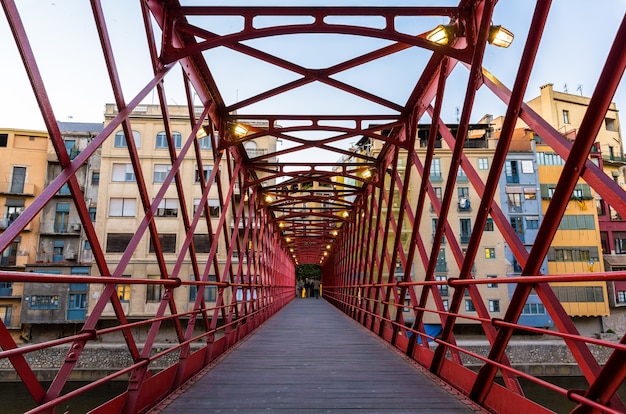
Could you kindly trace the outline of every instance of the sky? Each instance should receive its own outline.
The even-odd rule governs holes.
[[[58,121],[102,122],[105,104],[114,101],[87,0],[16,0]],[[553,0],[548,22],[526,94],[526,101],[538,95],[540,86],[552,82],[555,90],[588,96],[592,94],[613,39],[626,11],[626,0]],[[152,77],[142,20],[138,1],[102,0],[126,100],[130,100]],[[0,128],[44,129],[44,125],[4,14],[0,12],[0,53],[3,63],[0,67]],[[412,49],[336,77],[395,102],[404,103],[430,52]],[[294,74],[262,64],[251,73],[251,59],[225,50],[205,51],[226,104],[232,104],[267,88],[295,78]],[[249,45],[315,67],[325,67],[372,49],[389,43],[349,38],[345,44],[329,37],[300,35],[297,39],[254,40]],[[506,50],[488,45],[483,65],[510,88],[513,84],[535,2],[529,1],[499,0],[492,20],[515,33],[514,44]],[[371,110],[380,113],[380,108],[369,108],[362,102],[326,87],[309,87],[283,97],[260,103],[248,111],[315,113],[367,113]],[[442,116],[446,122],[455,122],[462,107],[468,70],[458,67],[448,81]],[[506,108],[490,91],[480,88],[471,119],[475,122],[485,114],[502,115]],[[238,5],[258,4],[289,5],[386,5],[380,1],[276,1],[270,2],[233,0],[221,4]],[[184,104],[179,69],[165,79],[169,104]],[[448,20],[430,18],[416,21],[398,22],[398,27],[415,34]],[[236,31],[240,24],[237,20],[203,21],[218,33]],[[455,5],[457,2],[395,0],[387,3],[397,6],[424,5]],[[626,82],[623,78],[614,101],[622,112],[626,107]],[[150,95],[145,103],[157,103],[155,95]],[[205,1],[200,3],[217,5],[217,2]],[[619,121],[626,122],[622,114]]]

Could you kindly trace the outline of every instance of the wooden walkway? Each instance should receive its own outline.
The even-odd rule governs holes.
[[[158,407],[155,412],[176,414],[189,413],[431,413],[463,413],[476,411],[475,406],[467,404],[441,387],[401,355],[393,351],[382,341],[323,300],[297,298],[267,322],[168,405]]]

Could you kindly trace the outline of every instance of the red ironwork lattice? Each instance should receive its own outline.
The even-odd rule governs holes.
[[[100,408],[101,412],[137,412],[146,409],[175,389],[294,298],[296,265],[321,264],[325,298],[487,409],[505,412],[512,406],[540,412],[541,408],[525,398],[516,378],[529,376],[512,368],[505,351],[516,328],[563,339],[590,385],[584,392],[567,391],[529,377],[578,403],[577,413],[598,408],[612,413],[626,410],[615,394],[625,377],[624,337],[618,344],[581,336],[548,283],[568,281],[624,281],[625,271],[567,275],[541,275],[541,266],[580,177],[620,215],[626,218],[626,198],[623,189],[588,158],[626,67],[626,22],[619,27],[575,139],[572,143],[523,101],[551,6],[550,1],[537,1],[511,89],[483,67],[496,2],[461,0],[457,6],[356,7],[198,6],[176,1],[139,1],[153,78],[147,79],[129,100],[118,62],[131,57],[115,51],[104,7],[99,0],[90,1],[99,46],[116,112],[82,152],[72,159],[66,148],[44,77],[15,1],[1,1],[62,172],[48,184],[18,218],[0,234],[0,251],[4,251],[67,183],[97,269],[91,276],[51,275],[0,270],[0,281],[39,284],[85,283],[102,286],[79,333],[53,341],[19,346],[0,320],[0,357],[10,361],[38,406],[31,412],[47,412],[73,395],[61,393],[85,350],[97,339],[121,332],[133,363],[75,392],[79,393],[128,374],[128,391]],[[171,166],[159,187],[154,190],[134,139],[125,141],[143,216],[122,254],[112,262],[91,217],[76,174],[120,129],[125,137],[133,136],[133,117],[151,95],[158,100],[168,149],[165,159]],[[518,120],[526,124],[566,162],[532,249],[528,252],[496,200],[499,181]],[[478,93],[489,93],[507,107],[488,177],[485,181],[468,160],[466,143]],[[173,260],[167,257],[156,214],[167,193],[185,207],[192,196],[185,191],[184,159],[191,159],[200,173],[202,196],[193,214],[179,208],[185,234]],[[370,48],[329,50],[329,55],[342,53],[335,64],[303,64],[268,46],[270,41],[311,35],[372,40]],[[473,280],[472,270],[487,220],[491,218],[523,270],[521,277]],[[230,103],[215,74],[219,66],[228,67],[213,51],[220,49],[272,67],[285,76],[265,82],[263,69],[232,63],[232,70],[256,79],[256,92]],[[481,200],[465,251],[448,221],[460,168]],[[367,79],[365,83],[382,83],[374,88],[363,86],[359,71],[390,63],[396,55],[413,62],[415,49],[423,60],[413,83],[400,85],[406,91],[404,100],[389,98],[393,79]],[[483,363],[477,373],[464,367],[461,356],[470,353],[457,345],[453,329],[459,319],[480,323],[491,346],[489,356],[472,355]],[[116,288],[121,284],[160,287],[161,296],[153,316],[130,321]],[[42,386],[26,357],[27,353],[67,343],[71,347],[49,388]],[[176,144],[167,94],[175,76],[186,102],[190,133]],[[149,237],[160,279],[122,277],[145,237]],[[478,287],[486,283],[517,284],[503,318],[493,318]],[[556,330],[529,328],[516,323],[533,288],[555,324]],[[451,79],[462,71],[467,77],[455,132],[443,121],[442,110]],[[456,37],[445,46],[426,39],[427,30],[412,32],[402,24],[404,18],[423,28],[444,18],[456,25]],[[432,171],[438,135],[452,153],[441,200],[433,189]],[[445,240],[459,269],[458,277],[445,281],[435,279],[439,248]],[[437,315],[443,330],[431,352],[424,326],[424,315]],[[429,200],[438,218],[431,240],[426,240],[420,229]],[[156,342],[164,322],[174,327],[176,343],[155,353]],[[198,290],[191,310],[183,311],[174,294],[184,286]],[[267,136],[284,141],[281,149],[257,151],[247,145]],[[208,229],[209,251],[199,253],[193,236],[200,223]],[[589,350],[590,343],[614,350],[603,368]],[[423,118],[431,119],[426,146],[419,151],[418,125]],[[221,215],[212,221],[208,199],[212,190],[217,194]],[[475,318],[460,312],[466,290],[476,308]],[[237,20],[238,29],[218,33],[217,20]],[[332,99],[347,96],[367,105],[338,107]],[[447,309],[437,288],[446,285],[455,288]],[[198,138],[202,132],[211,140],[211,157],[205,157]],[[202,292],[212,286],[217,290],[215,306],[208,306]],[[154,374],[155,363],[174,354],[176,362]],[[180,275],[184,264],[190,262],[195,276],[191,281]],[[114,313],[115,325],[102,327],[108,309]],[[141,341],[133,330],[145,325],[148,337]],[[399,308],[410,307],[413,322],[408,324]],[[218,262],[218,239],[224,246],[226,260]],[[236,135],[234,126],[245,122],[246,136]],[[402,241],[402,228],[411,229],[408,245]],[[498,372],[505,379],[503,387],[493,382]],[[317,160],[312,150],[334,157]],[[419,189],[412,199],[409,188]]]

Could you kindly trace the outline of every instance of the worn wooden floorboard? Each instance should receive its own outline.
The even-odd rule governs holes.
[[[472,408],[443,389],[362,327],[322,300],[297,298],[267,322],[177,398],[165,407],[161,406],[159,412],[172,414],[195,413],[358,413],[457,413],[474,412]]]

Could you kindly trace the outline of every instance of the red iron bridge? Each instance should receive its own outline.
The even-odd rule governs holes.
[[[6,66],[21,75],[0,80],[3,92],[20,85],[19,93],[2,94],[33,122],[26,130],[0,128],[2,224],[0,231],[0,288],[11,292],[0,294],[0,360],[12,369],[32,397],[32,413],[62,412],[72,398],[114,381],[126,384],[123,392],[91,411],[95,413],[182,412],[426,412],[552,412],[531,399],[521,384],[529,382],[571,402],[575,413],[626,413],[618,392],[626,376],[626,351],[623,322],[604,327],[626,301],[626,263],[620,267],[622,217],[626,217],[625,167],[615,101],[626,64],[626,23],[623,10],[597,23],[603,46],[572,45],[568,38],[584,28],[572,21],[568,31],[556,30],[558,1],[508,2],[464,0],[448,5],[350,6],[253,1],[218,7],[209,1],[147,0],[117,4],[92,0],[70,8],[60,2],[32,7],[19,1],[1,0],[5,18],[0,24],[13,38],[2,40]],[[582,389],[566,389],[515,367],[507,353],[515,333],[562,342],[587,385]],[[596,68],[595,85],[570,95],[543,85],[541,103],[527,100],[537,72],[557,65]],[[88,384],[69,392],[67,386],[81,369],[90,369],[86,355],[116,343],[121,355]],[[94,104],[104,117],[91,130],[59,119]],[[60,355],[49,381],[40,377],[35,355],[53,351]],[[469,350],[458,337],[467,331],[480,336],[488,351]],[[304,278],[321,281],[321,298],[301,298]],[[541,54],[543,45],[561,43],[561,56]]]

